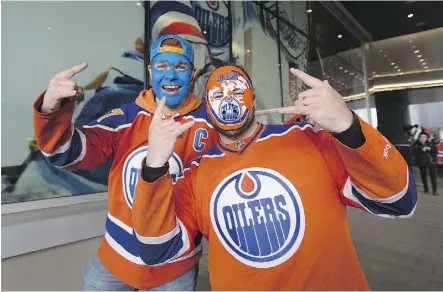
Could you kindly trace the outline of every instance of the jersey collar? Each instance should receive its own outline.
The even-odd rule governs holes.
[[[246,138],[242,140],[238,140],[232,143],[227,144],[222,142],[221,139],[219,141],[217,145],[220,151],[224,152],[242,154],[256,139],[260,137],[264,130],[265,130],[266,126],[260,123],[258,123],[258,125],[253,134]]]

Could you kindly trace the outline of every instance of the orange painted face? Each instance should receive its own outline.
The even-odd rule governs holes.
[[[253,112],[254,102],[254,90],[251,82],[245,73],[242,69],[234,66],[223,66],[214,70],[211,74],[206,84],[206,103],[207,111],[213,123],[223,130],[236,130],[242,127]]]

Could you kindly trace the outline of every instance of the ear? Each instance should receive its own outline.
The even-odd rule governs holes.
[[[197,69],[194,68],[192,71],[191,76],[190,88],[190,92],[193,92],[194,91],[194,87],[195,85],[196,79],[195,79],[197,75]]]
[[[196,77],[196,75],[197,69],[195,68],[193,68],[191,74],[191,82],[193,82],[195,77]]]

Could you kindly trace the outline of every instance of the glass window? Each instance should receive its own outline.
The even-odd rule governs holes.
[[[44,91],[53,75],[57,72],[83,62],[89,62],[88,68],[73,78],[86,89],[85,94],[77,100],[73,121],[78,124],[83,125],[113,109],[134,100],[143,87],[144,73],[143,59],[144,11],[142,5],[136,2],[4,2],[2,6],[2,67],[5,68],[2,81],[2,203],[6,203],[91,193],[103,192],[107,191],[107,178],[112,158],[103,166],[94,169],[71,171],[54,168],[45,161],[33,137],[32,106],[38,95]]]
[[[281,106],[281,94],[279,64],[279,58],[276,33],[277,29],[275,16],[269,13],[267,9],[275,9],[276,5],[276,1],[266,1],[264,8],[250,1],[239,2],[236,1],[232,2],[233,35],[233,57],[236,62],[244,67],[250,76],[254,85],[256,97],[256,111],[276,108]],[[257,119],[265,123],[281,123],[281,115],[277,113],[270,113],[268,114],[258,114]]]
[[[283,101],[283,106],[289,106],[293,105],[293,101],[299,93],[303,90],[303,86],[302,82],[289,72],[289,68],[297,68],[306,71],[308,62],[309,44],[309,32],[308,15],[307,11],[308,7],[308,3],[304,1],[299,1],[295,2],[278,2],[278,12],[280,16],[279,27],[280,50],[282,73]]]
[[[196,76],[192,91],[202,98],[206,78],[216,66],[223,62],[233,62],[243,66],[251,77],[256,91],[257,112],[291,105],[294,99],[304,88],[303,84],[288,72],[291,67],[299,68],[319,78],[326,79],[346,98],[353,99],[365,95],[365,77],[363,73],[361,42],[350,34],[346,29],[321,3],[301,1],[290,2],[264,1],[151,1],[150,2],[6,2],[3,6],[3,65],[9,71],[3,76],[2,121],[2,203],[102,192],[107,190],[108,171],[112,162],[112,157],[103,165],[97,168],[71,171],[51,167],[44,159],[33,137],[32,104],[56,72],[85,61],[89,63],[89,67],[73,79],[87,90],[77,102],[72,121],[82,126],[111,110],[135,99],[144,86],[144,61],[145,43],[143,37],[147,28],[152,41],[166,33],[178,33],[193,44],[195,52]],[[285,119],[274,110],[263,114],[257,114],[257,119],[265,123],[280,123]],[[149,3],[150,23],[145,27],[145,3]],[[81,15],[81,21],[71,22],[72,15]]]
[[[301,91],[307,88],[304,84],[289,72],[289,68],[298,68],[317,78],[325,80],[347,100],[360,99],[366,97],[366,77],[364,73],[362,47],[361,41],[351,34],[347,28],[337,19],[319,2],[279,2],[279,14],[281,18],[279,35],[281,44],[280,49],[282,64],[283,106],[289,106]],[[286,24],[286,19],[292,26]],[[364,105],[366,103],[358,103]]]

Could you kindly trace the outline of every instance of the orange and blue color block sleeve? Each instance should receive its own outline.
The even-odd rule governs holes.
[[[111,156],[114,151],[117,132],[122,128],[125,128],[123,120],[125,120],[123,110],[116,109],[106,115],[83,126],[76,126],[71,121],[75,104],[75,100],[70,100],[59,109],[50,113],[41,113],[40,109],[43,101],[43,93],[37,100],[34,105],[34,132],[38,146],[47,161],[54,166],[61,168],[87,168],[101,165]]]
[[[383,135],[361,119],[358,119],[365,139],[365,143],[356,149],[350,148],[325,131],[311,135],[315,140],[319,140],[317,144],[321,149],[339,189],[342,200],[347,205],[359,208],[375,215],[392,218],[402,218],[412,216],[417,204],[417,196],[416,187],[412,172],[399,152]]]
[[[180,177],[174,186],[173,185],[169,173],[165,174],[153,182],[148,182],[143,179],[143,170],[137,184],[135,197],[133,202],[132,215],[136,239],[137,239],[137,252],[142,260],[148,265],[162,265],[174,262],[179,259],[190,257],[201,251],[201,235],[198,231],[192,187],[192,174],[189,168],[184,170],[184,176]]]

